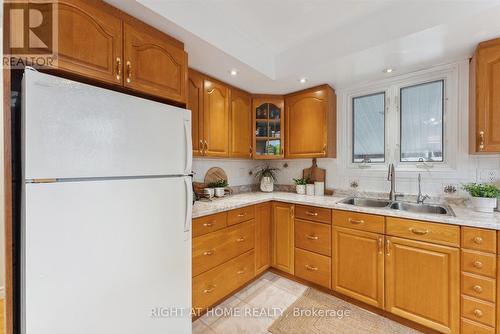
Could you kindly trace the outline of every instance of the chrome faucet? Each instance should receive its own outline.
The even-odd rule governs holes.
[[[417,200],[417,204],[423,204],[425,200],[430,198],[430,196],[428,195],[422,195],[421,188],[421,175],[419,172],[418,177],[418,191]]]
[[[395,201],[396,197],[395,190],[395,168],[393,163],[391,163],[389,164],[387,180],[390,181],[390,185],[389,200],[391,201]]]

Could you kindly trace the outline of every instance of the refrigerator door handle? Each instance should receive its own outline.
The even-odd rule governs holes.
[[[192,148],[191,127],[191,121],[189,120],[184,120],[184,132],[185,136],[186,150],[185,173],[186,175],[191,174],[192,170]]]
[[[192,188],[191,177],[185,177],[184,180],[185,185],[186,189],[186,209],[184,227],[184,231],[188,233],[191,229],[192,213],[191,207],[192,209],[192,205],[191,205],[193,198],[192,192],[193,190]]]

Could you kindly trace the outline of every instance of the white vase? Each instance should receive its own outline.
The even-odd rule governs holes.
[[[304,195],[306,192],[306,186],[304,185],[296,185],[296,193],[302,195]]]
[[[219,188],[215,188],[215,196],[218,197],[223,197],[225,193],[225,188],[221,187],[217,187]]]
[[[273,179],[270,177],[264,177],[261,179],[260,186],[261,191],[266,192],[273,192],[274,186]]]
[[[481,212],[492,213],[497,206],[497,200],[498,199],[494,198],[473,197],[470,199],[475,210],[476,211]]]
[[[306,187],[306,195],[314,196],[315,192],[315,188],[314,184],[307,184]]]

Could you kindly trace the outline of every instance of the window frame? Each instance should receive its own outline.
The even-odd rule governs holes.
[[[434,172],[456,172],[458,168],[457,162],[462,157],[458,157],[463,140],[459,133],[459,122],[463,124],[463,110],[469,104],[463,102],[459,92],[466,97],[468,85],[463,84],[463,80],[468,81],[468,72],[462,73],[468,70],[466,62],[460,62],[436,67],[404,75],[397,76],[367,84],[338,90],[339,96],[338,106],[339,114],[339,124],[345,125],[338,128],[339,140],[339,161],[344,175],[358,176],[365,175],[371,175],[372,171],[378,175],[385,175],[389,164],[393,163],[400,172],[420,173],[426,170]],[[400,161],[401,153],[401,136],[400,89],[411,86],[433,82],[441,80],[444,82],[443,91],[443,162],[410,162]],[[351,158],[353,154],[353,98],[385,91],[385,163],[353,163]],[[465,75],[465,79],[458,80]]]
[[[383,129],[384,143],[383,145],[384,149],[384,154],[383,161],[371,162],[369,164],[385,164],[387,159],[386,154],[386,140],[387,142],[386,133],[387,128],[386,119],[386,105],[387,101],[386,96],[386,91],[382,91],[373,93],[351,97],[351,119],[352,117],[351,126],[352,126],[351,130],[351,134],[352,138],[351,139],[352,143],[351,156],[351,164],[362,164],[366,162],[358,162],[354,161],[354,147],[355,131],[354,111],[355,113],[354,107],[355,99],[369,97],[377,95],[383,94],[384,102],[384,125]]]

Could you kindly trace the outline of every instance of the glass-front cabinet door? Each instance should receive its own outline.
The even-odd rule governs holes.
[[[254,140],[254,159],[278,159],[284,157],[284,149],[283,140],[284,136],[283,132],[284,128],[284,100],[282,97],[270,96],[258,96],[253,98]]]

